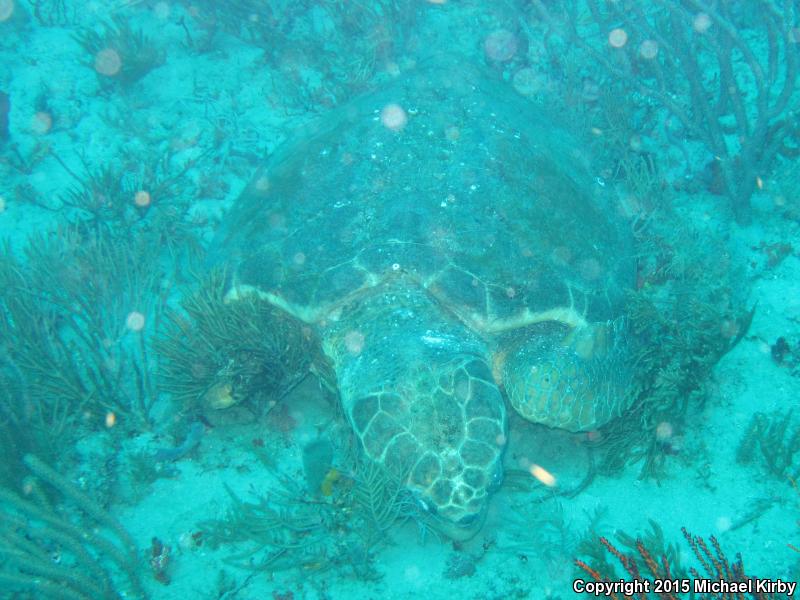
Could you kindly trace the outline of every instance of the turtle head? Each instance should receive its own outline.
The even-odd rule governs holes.
[[[424,294],[407,294],[402,297],[364,299],[353,314],[344,313],[340,321],[325,328],[323,335],[325,352],[332,359],[344,410],[367,457],[403,483],[404,488],[416,499],[425,521],[449,537],[465,539],[477,532],[482,525],[489,498],[501,475],[501,461],[506,435],[506,415],[503,398],[492,376],[484,343],[459,322],[446,319]]]
[[[568,324],[555,321],[538,323],[506,346],[509,350],[502,352],[496,368],[511,404],[524,418],[530,421],[575,432],[595,429],[623,413],[631,404],[633,397],[631,390],[632,370],[630,364],[627,329],[624,319],[594,323],[585,322]]]

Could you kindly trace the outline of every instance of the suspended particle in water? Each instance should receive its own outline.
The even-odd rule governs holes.
[[[393,263],[391,268],[392,268],[393,271],[399,271],[400,269],[400,264],[398,263]]]
[[[363,350],[365,339],[364,335],[360,331],[354,330],[345,334],[344,342],[347,349],[352,355],[359,355]]]
[[[395,61],[391,61],[386,63],[385,68],[386,73],[392,77],[396,77],[400,75],[401,71],[400,67]]]
[[[397,104],[392,103],[385,106],[382,110],[380,115],[381,123],[390,130],[397,131],[401,130],[407,124],[407,115],[405,110]]]
[[[556,483],[556,478],[552,474],[542,467],[536,464],[532,464],[529,469],[530,474],[539,481],[543,484],[548,487],[554,487]]]
[[[306,261],[306,255],[302,252],[297,252],[293,257],[293,263],[297,266],[303,266]]]
[[[117,75],[121,69],[122,65],[122,61],[118,52],[111,48],[106,48],[96,53],[94,64],[95,70],[102,75],[111,77]]]
[[[696,32],[701,34],[705,33],[711,26],[712,22],[711,18],[707,13],[701,12],[696,14],[693,20],[693,27]]]
[[[411,565],[405,568],[404,575],[406,580],[415,582],[420,579],[421,575],[421,571],[419,567],[415,565]],[[428,1],[432,3],[438,3],[431,0]]]
[[[560,265],[565,265],[569,264],[572,258],[572,253],[568,247],[562,246],[554,248],[551,254],[553,261]]]
[[[140,190],[135,193],[134,198],[134,203],[137,207],[144,208],[148,207],[151,203],[151,198],[150,193],[144,190]]]
[[[457,383],[454,390],[454,396],[458,401],[463,403],[470,399],[471,395],[471,388],[469,382],[461,380]]]
[[[740,329],[738,322],[734,319],[724,319],[721,323],[720,328],[720,332],[723,338],[728,339],[732,339],[736,337],[739,333]]]
[[[532,96],[544,92],[548,87],[548,81],[545,75],[529,67],[518,70],[514,75],[512,81],[512,85],[517,92],[525,96]]]
[[[116,414],[110,411],[106,413],[105,418],[105,425],[107,428],[111,428],[115,426],[117,421]]]
[[[14,10],[14,0],[0,0],[0,23],[8,20],[12,17]]]
[[[31,128],[33,133],[41,135],[48,133],[52,126],[52,118],[50,114],[44,111],[40,111],[35,113],[31,121]]]
[[[516,53],[518,48],[517,37],[511,32],[504,29],[499,29],[489,34],[484,41],[484,50],[487,57],[491,60],[497,62],[508,62]]]
[[[589,281],[594,281],[599,279],[603,274],[603,268],[599,261],[593,257],[591,258],[583,259],[578,264],[578,270],[584,280]]]
[[[620,28],[616,28],[611,30],[609,34],[608,39],[610,45],[615,48],[620,48],[624,47],[627,42],[628,36],[625,30]]]
[[[450,126],[445,129],[445,136],[448,141],[455,142],[459,139],[461,134],[460,129],[456,126]]]
[[[139,332],[144,328],[145,322],[145,316],[141,312],[135,311],[131,311],[128,315],[126,319],[126,327],[130,330],[135,332]]]
[[[726,516],[721,516],[716,519],[715,524],[717,529],[721,534],[731,529],[732,523],[731,519]]]
[[[265,193],[269,190],[270,184],[269,178],[265,176],[261,176],[254,182],[254,186],[256,190],[260,193]]]
[[[169,4],[166,2],[157,2],[153,8],[153,12],[158,19],[163,21],[168,19],[170,15],[171,11]]]
[[[673,429],[672,425],[668,422],[664,421],[659,423],[656,428],[656,438],[660,441],[665,441],[670,439],[673,435]]]
[[[597,442],[601,440],[603,436],[601,432],[597,430],[592,430],[587,432],[586,433],[586,440],[590,442]]]
[[[641,44],[639,48],[639,53],[642,58],[648,60],[652,60],[657,56],[658,52],[658,43],[654,40],[644,40]]]

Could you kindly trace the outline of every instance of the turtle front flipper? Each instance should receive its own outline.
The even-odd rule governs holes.
[[[573,327],[558,322],[540,323],[533,328],[516,334],[516,339],[505,344],[506,350],[497,355],[495,371],[499,375],[510,402],[522,417],[530,421],[575,432],[595,429],[623,413],[632,403],[631,369],[627,330],[624,319],[614,321],[580,324]]]
[[[403,481],[440,531],[453,538],[465,539],[476,533],[482,523],[490,493],[501,477],[500,461],[506,437],[506,413],[501,393],[494,382],[487,360],[488,353],[482,341],[458,321],[447,319],[424,291],[380,291],[344,309],[338,320],[323,325],[324,350],[334,364],[344,410],[367,456]]]

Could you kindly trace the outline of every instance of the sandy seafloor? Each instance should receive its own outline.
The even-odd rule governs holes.
[[[660,481],[638,479],[637,464],[615,477],[599,477],[574,499],[556,498],[531,505],[518,493],[502,490],[493,498],[485,529],[464,548],[476,554],[487,540],[494,541],[471,575],[453,579],[444,577],[452,547],[430,536],[423,540],[414,522],[397,527],[375,559],[381,580],[366,583],[345,572],[255,574],[223,563],[231,548],[213,549],[187,542],[203,520],[222,515],[229,503],[223,482],[243,497],[270,484],[270,476],[247,446],[258,436],[282,436],[281,471],[295,478],[301,472],[300,449],[334,411],[313,383],[302,386],[285,399],[296,427],[285,433],[232,416],[205,434],[196,452],[176,463],[177,476],[157,480],[143,495],[120,497],[109,508],[131,532],[144,554],[154,535],[173,547],[170,586],[143,575],[152,598],[272,598],[292,591],[294,598],[570,598],[577,543],[596,509],[607,510],[598,531],[611,537],[616,529],[631,533],[646,531],[649,518],[659,522],[667,538],[688,552],[679,532],[683,525],[698,536],[716,535],[730,556],[741,551],[748,572],[763,577],[798,577],[800,556],[787,545],[800,545],[800,494],[758,466],[738,466],[733,455],[753,414],[796,408],[800,391],[798,376],[771,358],[770,347],[781,335],[796,346],[800,341],[800,224],[771,209],[768,184],[756,199],[760,207],[751,226],[739,227],[720,206],[725,198],[700,194],[675,197],[681,215],[698,227],[724,231],[733,259],[745,265],[750,304],[758,305],[749,335],[716,366],[706,404],[691,406],[680,449]],[[76,26],[42,27],[32,20],[0,23],[0,87],[11,96],[11,141],[23,156],[33,157],[27,175],[2,162],[0,233],[18,244],[30,234],[51,227],[60,216],[58,194],[74,182],[55,160],[41,149],[46,146],[79,172],[79,152],[98,165],[126,149],[138,156],[172,150],[177,164],[199,157],[217,135],[216,160],[203,162],[186,174],[195,202],[187,217],[203,239],[210,240],[215,226],[267,152],[308,116],[270,90],[270,75],[259,48],[221,33],[212,51],[200,55],[185,46],[179,18],[194,26],[181,3],[133,2],[126,8],[115,2],[87,2],[78,20],[83,27],[116,10],[145,31],[166,53],[166,61],[122,93],[102,90],[101,81],[72,35]],[[481,57],[481,41],[486,33],[503,25],[487,7],[483,14],[475,7],[421,5],[435,25],[449,20],[458,27],[432,36],[429,41]],[[552,453],[547,469],[565,481],[579,477],[581,453],[570,451],[571,439],[555,434],[542,444],[542,430],[512,419],[507,461],[546,444]],[[123,442],[121,453],[176,445],[166,421]],[[77,452],[87,463],[67,465],[73,477],[92,477],[90,457],[109,450],[107,432],[82,440]],[[34,119],[36,99],[46,81],[48,105],[57,119],[45,134]],[[768,265],[761,243],[792,243],[792,251],[776,265]],[[216,584],[222,568],[237,582],[238,591],[219,595]],[[771,501],[770,508],[747,525],[733,529],[763,498]],[[23,200],[15,192],[23,182],[34,189],[38,203]]]

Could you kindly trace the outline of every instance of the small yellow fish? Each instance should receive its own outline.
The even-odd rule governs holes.
[[[340,479],[341,473],[335,468],[331,468],[326,475],[320,485],[320,489],[322,494],[327,497],[332,495],[333,491],[334,484]]]

